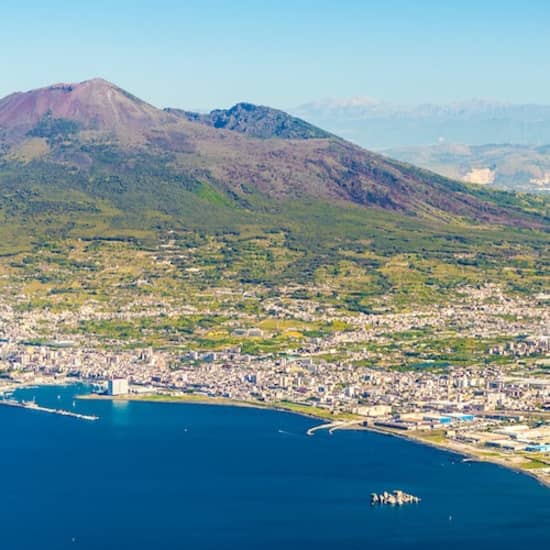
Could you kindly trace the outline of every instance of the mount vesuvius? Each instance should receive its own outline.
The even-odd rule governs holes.
[[[312,233],[304,241],[372,237],[393,228],[408,233],[449,232],[455,236],[463,227],[483,233],[490,226],[541,230],[547,227],[545,199],[498,192],[453,181],[416,167],[368,151],[279,110],[243,103],[228,110],[217,110],[205,115],[174,109],[160,110],[105,80],[95,79],[73,84],[58,84],[23,93],[14,93],[0,100],[0,152],[1,224],[3,232],[22,245],[38,236],[101,236],[177,228],[235,232],[252,225],[267,230],[283,228],[290,234]]]

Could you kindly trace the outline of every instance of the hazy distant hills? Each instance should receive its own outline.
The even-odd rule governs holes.
[[[432,146],[389,149],[385,153],[394,158],[413,163],[451,178],[487,185],[504,189],[546,193],[550,192],[550,145],[540,146],[514,145],[491,145],[473,146],[449,144],[442,144]]]
[[[400,106],[368,98],[357,97],[345,100],[327,100],[306,104],[293,110],[294,114],[301,116],[362,146],[378,150],[391,157],[417,165],[451,178],[504,189],[534,192],[547,192],[550,184],[550,106],[525,104],[521,105],[475,100],[445,105],[427,104],[412,106]]]
[[[489,223],[517,227],[545,227],[546,206],[530,198],[521,198],[463,184],[375,154],[282,112],[241,103],[231,109],[197,117],[174,110],[162,111],[104,80],[96,79],[76,84],[59,84],[33,91],[13,94],[0,101],[0,224],[13,240],[25,235],[69,235],[147,231],[173,227],[214,231],[240,231],[246,226],[293,230],[304,238],[304,246],[316,247],[322,238],[347,238],[352,234],[389,235],[389,228],[414,227],[419,235],[440,225]]]
[[[520,105],[478,100],[442,105],[430,104],[407,106],[401,106],[372,99],[359,97],[345,100],[330,99],[306,104],[291,110],[292,114],[302,117],[317,125],[368,148],[377,149],[431,145],[443,142],[481,145],[489,143],[512,143],[524,145],[542,145],[550,143],[550,105]]]

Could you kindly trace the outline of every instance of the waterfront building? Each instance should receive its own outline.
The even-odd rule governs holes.
[[[116,378],[108,380],[108,395],[113,396],[120,395],[124,395],[128,394],[128,380],[124,378]]]

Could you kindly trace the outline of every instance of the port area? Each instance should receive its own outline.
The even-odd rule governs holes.
[[[45,413],[61,415],[88,421],[97,421],[99,417],[91,415],[86,415],[61,409],[57,409],[40,406],[34,402],[20,401],[9,399],[0,400],[0,406],[7,406],[11,407],[22,408]]]

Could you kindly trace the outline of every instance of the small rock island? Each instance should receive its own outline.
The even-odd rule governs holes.
[[[404,504],[414,503],[418,503],[422,500],[420,498],[411,494],[406,493],[400,490],[395,490],[391,493],[385,491],[382,493],[371,493],[371,505],[381,504],[392,505],[396,505],[400,506]]]

